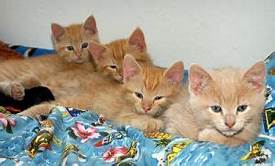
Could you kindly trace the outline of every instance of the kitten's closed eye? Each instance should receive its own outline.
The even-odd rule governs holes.
[[[85,42],[81,44],[81,48],[87,48],[89,44],[86,42]]]
[[[159,100],[165,97],[163,96],[156,96],[155,95],[154,100]]]
[[[138,98],[143,99],[143,95],[142,94],[138,92],[134,92],[134,93]]]
[[[114,70],[117,69],[117,66],[115,65],[111,65],[108,67]]]
[[[220,106],[216,105],[212,106],[210,106],[211,110],[216,113],[218,113],[222,112],[222,108]]]
[[[237,107],[237,111],[240,112],[245,112],[243,111],[247,110],[248,106],[246,105],[240,105]]]
[[[73,46],[67,46],[66,49],[68,51],[73,51],[74,50]]]

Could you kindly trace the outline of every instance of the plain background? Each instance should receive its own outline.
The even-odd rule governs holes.
[[[275,0],[166,0],[78,0],[60,0],[56,1],[52,0],[30,0],[26,1],[16,0],[0,0],[0,39],[9,43],[48,48],[52,48],[50,37],[50,23],[55,22],[65,25],[84,21],[90,15],[95,15],[100,33],[101,42],[105,43],[115,39],[128,37],[137,25],[142,28],[146,37],[148,49],[157,65],[167,66],[178,60],[183,60],[187,67],[192,63],[199,63],[207,67],[234,66],[246,67],[258,61],[263,59],[275,50]]]

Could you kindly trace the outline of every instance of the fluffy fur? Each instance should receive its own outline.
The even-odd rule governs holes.
[[[186,89],[187,94],[180,102],[173,105],[167,110],[164,116],[166,121],[166,130],[169,132],[175,133],[201,141],[209,141],[221,144],[225,144],[231,146],[237,146],[254,139],[258,132],[261,120],[261,114],[263,110],[265,101],[264,93],[265,89],[265,66],[263,62],[259,62],[246,71],[231,68],[227,68],[207,71],[198,65],[192,65],[190,69],[189,81],[189,93]]]
[[[24,89],[38,86],[41,83],[50,88],[54,93],[57,98],[65,92],[60,91],[77,85],[72,81],[65,84],[65,80],[73,80],[75,74],[79,73],[79,70],[87,71],[91,72],[94,71],[94,67],[89,58],[88,45],[84,48],[82,44],[94,41],[99,41],[98,37],[96,23],[94,17],[90,15],[83,24],[74,24],[66,27],[56,24],[52,24],[52,34],[55,48],[57,52],[57,55],[45,56],[23,60],[12,60],[1,63],[0,80],[0,91],[7,95],[17,100],[22,100],[24,96]],[[62,72],[72,72],[68,78],[66,74],[58,74]],[[69,50],[68,47],[73,47],[73,50]]]
[[[140,28],[136,28],[133,33],[132,33],[128,39],[122,39],[116,40],[104,45],[105,44],[91,43],[89,48],[91,55],[92,55],[97,67],[97,70],[105,75],[114,79],[121,82],[122,80],[122,73],[123,69],[122,66],[123,60],[126,54],[131,54],[139,63],[143,63],[152,64],[149,54],[147,52],[145,40],[144,35],[141,29]]]
[[[62,56],[67,62],[80,63],[90,62],[90,56],[88,51],[89,43],[92,41],[99,42],[98,32],[96,22],[94,17],[90,15],[83,24],[73,24],[66,27],[64,27],[58,24],[54,23],[51,26],[52,34],[52,38],[55,50],[57,51],[58,55]]]
[[[35,106],[21,113],[21,115],[34,116],[43,113],[49,113],[53,106],[57,104],[85,109],[91,109],[120,124],[129,124],[140,129],[152,131],[160,129],[163,125],[162,121],[157,118],[180,94],[183,66],[181,62],[176,63],[171,67],[167,69],[160,68],[147,65],[140,66],[133,56],[128,55],[124,58],[123,67],[124,84],[118,84],[115,80],[105,77],[98,73],[95,73],[85,76],[85,81],[83,80],[80,87],[82,90],[81,95],[59,99],[54,102]],[[135,92],[139,92],[143,94],[143,99],[137,97]]]

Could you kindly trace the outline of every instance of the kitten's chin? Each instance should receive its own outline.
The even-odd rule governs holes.
[[[75,63],[80,64],[84,63],[84,60],[78,60],[74,61]]]
[[[72,59],[71,61],[77,64],[81,64],[85,62],[86,61],[80,58],[78,59],[74,58],[76,59]]]
[[[222,130],[216,129],[218,132],[227,137],[231,137],[236,135],[242,132],[243,130],[243,128],[242,128],[238,130],[230,129]]]

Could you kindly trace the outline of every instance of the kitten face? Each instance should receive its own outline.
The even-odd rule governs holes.
[[[173,103],[177,96],[180,90],[183,73],[183,62],[178,62],[166,70],[162,68],[145,65],[140,66],[137,62],[131,55],[127,55],[124,60],[123,67],[123,77],[124,86],[126,90],[126,97],[135,107],[135,112],[142,114],[147,114],[151,116],[158,116],[164,111]]]
[[[196,64],[190,67],[190,82],[189,87],[190,95],[190,103],[197,121],[199,121],[202,128],[208,128],[215,129],[220,133],[226,136],[232,136],[242,132],[248,124],[255,123],[254,131],[260,122],[261,113],[265,102],[264,93],[265,67],[263,62],[259,62],[245,72],[234,69],[211,70],[209,73]]]
[[[82,63],[89,62],[90,58],[88,50],[89,42],[94,41],[98,42],[99,40],[98,36],[98,32],[95,20],[93,16],[89,16],[83,24],[74,24],[66,27],[62,27],[61,25],[54,23],[51,25],[53,40],[55,48],[59,55],[61,55],[65,60],[66,61],[70,63]]]
[[[146,50],[146,46],[144,38],[144,35],[141,29],[137,28],[130,36],[128,39],[125,39],[117,40],[105,45],[95,43],[91,43],[89,49],[90,52],[96,64],[97,68],[98,71],[103,73],[103,74],[120,82],[121,82],[123,78],[122,69],[122,65],[124,57],[128,53],[132,55],[138,62],[151,63],[150,57],[149,56]]]

